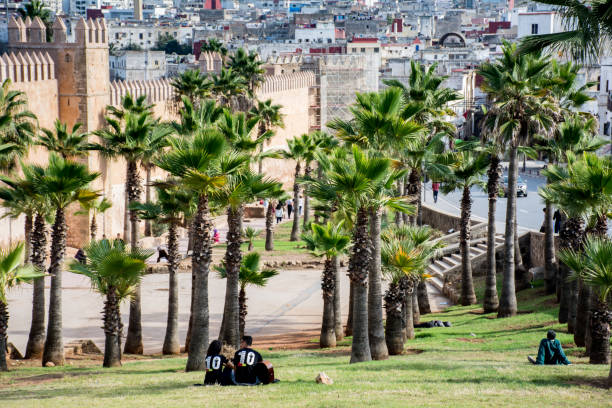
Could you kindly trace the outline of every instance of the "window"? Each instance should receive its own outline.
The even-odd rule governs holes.
[[[119,33],[115,33],[115,39],[119,39]]]
[[[154,63],[157,67],[159,64],[158,60],[155,60]]]
[[[149,32],[148,35],[149,39],[150,38],[152,37],[152,33]]]
[[[356,48],[352,48],[352,52],[356,53],[354,52],[356,52]]]
[[[378,53],[379,52],[379,48],[377,47],[374,48],[374,53]]]
[[[609,122],[605,122],[603,128],[603,134],[607,136],[610,136],[610,131],[611,123]]]
[[[143,35],[141,32],[139,35],[139,39],[143,39]]]
[[[361,51],[363,53],[365,53],[365,48],[361,48],[360,52]]]
[[[609,87],[609,82],[611,81],[607,80],[606,83],[606,92],[609,92],[610,88]]]
[[[597,91],[600,91],[601,81],[601,76],[598,76],[597,81]]]
[[[538,24],[532,24],[531,27],[531,34],[533,35],[538,34]]]

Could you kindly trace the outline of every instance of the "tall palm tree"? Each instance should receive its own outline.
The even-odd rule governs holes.
[[[571,250],[564,250],[560,252],[560,259],[574,271],[574,278],[580,277],[584,283],[595,291],[596,295],[591,316],[591,341],[590,364],[610,364],[610,318],[609,295],[612,288],[612,244],[608,239],[594,238],[588,238],[585,243],[583,253]]]
[[[194,203],[191,192],[178,188],[175,180],[170,179],[165,182],[156,183],[156,202],[134,203],[133,208],[138,211],[140,218],[152,220],[169,225],[167,237],[169,286],[167,326],[162,349],[162,354],[180,354],[180,343],[178,330],[179,306],[178,279],[178,268],[180,260],[178,249],[178,227],[184,218],[188,217],[193,211]]]
[[[210,92],[219,104],[224,107],[231,109],[237,108],[239,106],[238,97],[246,92],[247,88],[247,83],[243,76],[229,68],[223,68],[219,74],[210,74]]]
[[[106,297],[103,310],[103,329],[105,333],[105,342],[103,367],[114,367],[121,366],[121,340],[123,325],[121,321],[120,304],[132,294],[146,269],[145,261],[154,252],[135,248],[127,251],[123,242],[116,240],[112,243],[108,240],[93,241],[84,249],[86,256],[86,262],[72,261],[69,266],[69,270],[74,273],[84,275],[91,280],[92,289]]]
[[[53,22],[51,16],[51,10],[47,6],[45,2],[41,0],[33,0],[29,2],[24,4],[22,8],[18,8],[17,11],[21,17],[21,18],[25,19],[28,17],[33,20],[37,17],[40,18],[46,27],[46,39],[49,43],[51,41],[53,32],[52,28]]]
[[[253,117],[258,117],[259,135],[268,135],[265,141],[269,141],[273,134],[267,131],[272,130],[275,128],[284,128],[283,114],[281,113],[282,105],[274,105],[272,100],[270,99],[265,101],[257,101],[257,105],[252,108],[249,113]],[[258,173],[262,175],[263,169],[263,159],[260,158],[258,165]],[[260,153],[263,153],[264,147],[263,142],[260,146]]]
[[[225,137],[213,129],[207,129],[197,133],[192,140],[174,139],[170,151],[155,161],[158,166],[180,180],[183,186],[197,194],[197,207],[193,220],[193,233],[194,237],[192,261],[193,286],[191,323],[192,331],[188,350],[187,371],[202,370],[205,366],[205,358],[209,337],[208,277],[212,254],[210,207],[211,195],[227,183],[227,177],[240,169],[247,159],[228,151]]]
[[[556,6],[560,11],[565,23],[565,31],[547,34],[527,36],[522,40],[519,51],[526,54],[546,49],[555,50],[568,53],[573,59],[584,60],[595,60],[600,56],[603,49],[612,39],[612,0],[591,0],[582,2],[575,0],[537,0],[541,3]]]
[[[97,228],[98,228],[96,219],[98,215],[102,214],[112,207],[112,203],[104,197],[99,200],[93,200],[80,203],[82,209],[74,213],[80,215],[84,215],[89,216],[91,213],[90,232],[90,237],[91,241],[96,240],[97,232]]]
[[[38,138],[36,144],[45,147],[48,151],[57,153],[64,158],[73,158],[86,156],[88,148],[88,134],[85,132],[78,132],[82,125],[81,123],[76,123],[70,131],[66,125],[56,119],[53,130],[47,129],[42,129],[42,133]]]
[[[277,188],[275,188],[269,191],[265,194],[264,198],[269,200],[267,210],[265,215],[266,219],[265,248],[266,251],[274,251],[274,220],[275,208],[278,203],[283,203],[290,197],[280,186]]]
[[[219,53],[224,61],[228,53],[227,48],[223,44],[223,43],[215,38],[209,38],[206,42],[202,43],[201,48],[201,52],[208,52]]]
[[[297,211],[297,206],[299,202],[300,190],[300,185],[299,180],[301,176],[301,170],[307,148],[306,146],[310,143],[310,137],[306,134],[304,134],[298,138],[297,136],[287,141],[288,148],[280,153],[283,158],[293,160],[295,161],[295,168],[293,188],[293,205],[294,209],[292,229],[290,237],[290,241],[298,241],[300,233],[299,220],[299,211]]]
[[[343,222],[341,221],[335,225],[329,222],[323,226],[313,223],[311,225],[311,232],[307,234],[302,234],[302,238],[306,243],[308,249],[312,251],[315,256],[321,257],[325,257],[324,268],[322,276],[323,308],[321,333],[320,338],[320,348],[336,347],[335,321],[334,310],[334,301],[337,270],[338,264],[337,260],[338,256],[344,253],[350,242],[350,236],[343,233]]]
[[[197,106],[192,103],[187,97],[183,97],[183,106],[179,113],[179,121],[172,122],[175,133],[182,137],[192,137],[198,130],[214,126],[223,116],[223,108],[217,105],[214,100],[207,100],[203,101]]]
[[[48,324],[42,362],[44,367],[46,363],[51,362],[56,365],[64,365],[64,354],[62,332],[62,264],[65,255],[67,227],[66,222],[66,209],[72,202],[93,200],[98,196],[88,189],[91,182],[97,178],[100,174],[89,172],[86,165],[70,161],[52,153],[46,168],[34,165],[23,167],[24,174],[32,179],[35,184],[37,194],[47,197],[55,212],[51,236],[51,255],[48,273],[51,277]]]
[[[115,118],[116,114],[112,113],[105,118],[110,127],[93,132],[100,138],[100,143],[95,143],[90,146],[94,150],[99,150],[104,155],[111,158],[120,157],[127,161],[126,172],[126,193],[128,201],[128,208],[132,203],[140,201],[140,196],[142,191],[141,180],[138,170],[138,164],[149,161],[147,156],[151,154],[150,146],[163,146],[167,138],[173,131],[170,127],[161,125],[152,116],[151,109],[146,109],[139,113],[134,113],[128,110],[124,113],[121,120]],[[132,295],[130,307],[130,315],[127,338],[125,344],[125,352],[133,354],[143,354],[140,297],[140,287],[138,286]],[[132,248],[136,248],[138,241],[138,220],[136,211],[129,211],[130,227],[130,244]]]
[[[7,291],[23,283],[29,283],[34,279],[43,277],[45,273],[40,271],[30,264],[20,265],[24,256],[25,249],[23,243],[21,243],[11,249],[7,250],[0,250],[0,352],[0,372],[8,370],[6,359],[7,341],[7,332],[9,316],[8,311],[8,306]]]
[[[192,105],[197,106],[199,105],[201,100],[207,96],[210,92],[210,84],[205,75],[203,75],[198,69],[194,70],[188,70],[180,74],[179,76],[172,80],[171,84],[175,91],[176,99],[177,103],[181,102],[185,105],[185,99],[189,101]]]
[[[244,334],[246,325],[247,307],[246,287],[250,286],[258,286],[262,287],[266,285],[269,279],[279,274],[278,271],[271,269],[260,270],[260,254],[256,252],[250,252],[242,258],[239,276],[239,320],[239,334],[241,338]],[[215,267],[220,278],[227,278],[227,272],[223,263]]]
[[[461,257],[462,278],[461,293],[461,305],[471,305],[477,302],[474,290],[470,254],[471,224],[471,207],[472,203],[471,194],[472,187],[478,186],[484,188],[484,184],[481,178],[484,174],[489,164],[489,160],[486,154],[472,151],[460,151],[454,153],[450,153],[440,156],[440,162],[447,166],[448,172],[440,175],[443,182],[441,188],[442,192],[447,193],[457,190],[462,190],[459,244]]]
[[[27,109],[27,101],[23,92],[19,91],[10,90],[11,83],[11,79],[5,79],[0,88],[0,144],[2,147],[2,151],[0,155],[0,170],[7,171],[14,169],[18,159],[27,155],[34,131],[35,127],[36,116]]]
[[[412,300],[407,302],[407,298],[412,297],[418,282],[429,277],[425,273],[429,260],[442,245],[440,241],[434,243],[433,238],[435,234],[431,228],[427,227],[402,226],[386,229],[382,236],[382,255],[383,273],[389,282],[389,286],[384,297],[387,316],[385,331],[385,339],[390,355],[402,354],[405,338],[414,338],[414,328],[412,318],[412,310],[404,311],[408,317],[408,326],[403,328],[403,310],[405,303],[412,307]]]
[[[492,132],[495,136],[496,142],[507,146],[509,159],[508,186],[504,252],[504,274],[502,290],[498,312],[499,317],[514,316],[517,312],[515,288],[515,230],[514,226],[516,217],[516,189],[518,174],[518,147],[529,145],[534,133],[550,134],[555,127],[553,118],[557,111],[557,107],[550,93],[546,76],[550,67],[550,59],[537,56],[517,54],[516,45],[505,42],[502,48],[503,56],[498,61],[483,63],[478,72],[484,79],[482,87],[492,101],[491,116],[495,118]]]
[[[246,85],[246,93],[241,107],[243,112],[248,112],[254,104],[255,93],[257,89],[264,81],[265,70],[261,67],[265,62],[260,60],[258,55],[255,51],[248,52],[243,48],[239,48],[229,59],[226,64],[228,68],[241,77]]]

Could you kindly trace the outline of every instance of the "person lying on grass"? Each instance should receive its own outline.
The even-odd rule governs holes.
[[[567,358],[560,343],[556,338],[556,334],[554,330],[549,330],[547,333],[547,338],[541,340],[539,347],[537,358],[534,360],[532,356],[527,356],[529,362],[538,365],[570,365],[571,363]]]

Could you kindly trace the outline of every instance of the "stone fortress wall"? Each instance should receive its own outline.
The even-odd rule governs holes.
[[[68,42],[66,27],[60,17],[54,22],[52,43],[46,41],[46,28],[39,18],[23,20],[13,17],[8,21],[8,52],[0,56],[0,80],[11,79],[11,88],[25,93],[28,101],[28,109],[38,116],[39,127],[51,129],[56,118],[72,127],[77,122],[82,124],[82,131],[92,132],[105,126],[104,116],[107,105],[119,106],[122,97],[129,93],[134,96],[147,95],[147,101],[154,105],[154,114],[162,120],[176,119],[173,89],[168,79],[143,81],[110,81],[108,55],[108,31],[104,20],[79,20],[74,29],[74,42]],[[287,138],[308,132],[311,127],[309,112],[309,93],[315,82],[314,74],[306,72],[268,76],[256,95],[262,100],[272,99],[274,104],[281,104],[286,126],[278,130],[266,148],[285,148]],[[91,170],[101,173],[92,186],[113,203],[113,207],[97,219],[99,239],[104,233],[109,238],[123,233],[125,201],[125,163],[122,159],[111,160],[91,151],[85,161]],[[81,247],[89,238],[89,217],[73,215],[78,207],[68,208],[68,246]],[[23,219],[13,220],[5,218],[0,220],[0,247],[23,240]],[[293,163],[276,160],[266,160],[263,167],[270,175],[289,185],[293,172]],[[32,148],[27,161],[42,164],[46,161],[47,153],[39,148]],[[152,179],[164,178],[162,171],[152,173]],[[141,175],[144,183],[145,174],[142,170]]]

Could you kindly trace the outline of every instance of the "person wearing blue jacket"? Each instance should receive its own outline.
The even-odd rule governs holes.
[[[549,330],[547,333],[547,338],[541,340],[539,347],[538,354],[535,360],[530,356],[527,357],[529,362],[536,365],[570,365],[571,363],[567,358],[560,343],[556,338],[556,334],[554,330]]]

